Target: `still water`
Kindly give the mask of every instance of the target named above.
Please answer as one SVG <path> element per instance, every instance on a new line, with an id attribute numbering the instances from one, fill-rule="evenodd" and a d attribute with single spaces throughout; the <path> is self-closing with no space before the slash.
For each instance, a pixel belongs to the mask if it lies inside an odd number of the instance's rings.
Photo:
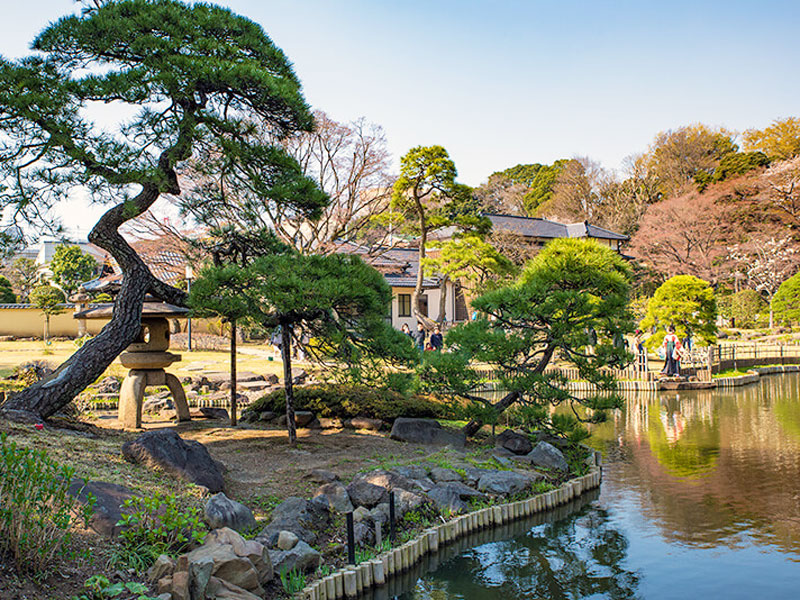
<path id="1" fill-rule="evenodd" d="M 552 513 L 493 532 L 483 532 L 432 558 L 379 595 L 406 600 L 636 598 L 651 600 L 697 598 L 800 599 L 800 374 L 765 376 L 758 385 L 724 391 L 648 394 L 629 398 L 626 409 L 594 429 L 590 444 L 603 453 L 605 464 L 601 491 Z"/>

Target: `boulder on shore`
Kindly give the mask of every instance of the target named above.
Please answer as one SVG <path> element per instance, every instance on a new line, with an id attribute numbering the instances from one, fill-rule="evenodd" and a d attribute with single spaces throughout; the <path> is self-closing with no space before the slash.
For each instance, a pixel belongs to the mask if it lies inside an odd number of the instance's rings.
<path id="1" fill-rule="evenodd" d="M 173 429 L 160 429 L 145 432 L 134 440 L 125 443 L 122 447 L 122 454 L 129 462 L 141 464 L 151 468 L 157 468 L 191 483 L 205 487 L 212 493 L 221 492 L 224 488 L 223 475 L 203 444 L 193 440 L 183 440 Z"/>
<path id="2" fill-rule="evenodd" d="M 563 453 L 554 446 L 543 441 L 538 443 L 534 449 L 527 455 L 528 460 L 533 466 L 562 471 L 568 471 L 569 467 Z"/>
<path id="3" fill-rule="evenodd" d="M 440 423 L 432 419 L 398 417 L 394 422 L 390 435 L 391 439 L 408 442 L 439 446 L 451 445 L 455 448 L 463 449 L 466 442 L 466 435 L 462 432 L 450 431 L 442 427 Z"/>
<path id="4" fill-rule="evenodd" d="M 516 432 L 510 429 L 506 429 L 496 438 L 496 446 L 504 448 L 516 455 L 526 455 L 531 452 L 533 447 L 530 440 L 527 436 Z"/>
<path id="5" fill-rule="evenodd" d="M 228 527 L 239 532 L 250 530 L 258 525 L 251 510 L 245 505 L 233 500 L 229 499 L 225 494 L 220 492 L 211 497 L 206 504 L 204 508 L 204 513 L 205 519 L 211 529 L 219 529 L 224 527 Z"/>

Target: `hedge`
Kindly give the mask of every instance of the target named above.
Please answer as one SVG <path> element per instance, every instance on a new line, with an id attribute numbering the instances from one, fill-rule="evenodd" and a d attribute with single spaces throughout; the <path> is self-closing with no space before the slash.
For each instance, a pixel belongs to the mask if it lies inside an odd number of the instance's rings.
<path id="1" fill-rule="evenodd" d="M 318 384 L 295 388 L 295 409 L 312 411 L 317 417 L 330 418 L 342 418 L 365 417 L 393 421 L 396 417 L 443 418 L 449 416 L 451 411 L 447 405 L 430 397 L 415 395 L 408 397 L 390 390 L 358 385 L 342 384 Z M 272 392 L 255 401 L 248 408 L 248 412 L 259 413 L 271 411 L 279 414 L 285 412 L 285 400 L 284 389 L 279 389 Z"/>

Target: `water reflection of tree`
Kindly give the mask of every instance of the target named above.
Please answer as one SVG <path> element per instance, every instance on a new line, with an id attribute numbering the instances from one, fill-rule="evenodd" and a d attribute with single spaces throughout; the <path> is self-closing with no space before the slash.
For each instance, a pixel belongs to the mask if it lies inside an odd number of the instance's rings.
<path id="1" fill-rule="evenodd" d="M 588 598 L 628 599 L 635 598 L 640 579 L 640 574 L 625 569 L 629 543 L 622 534 L 611 526 L 607 511 L 593 507 L 588 507 L 572 517 L 534 527 L 526 535 L 502 542 L 496 542 L 477 547 L 440 567 L 436 574 L 423 577 L 409 597 L 415 600 L 441 600 L 459 598 L 474 600 L 533 598 L 545 598 L 554 600 Z"/>

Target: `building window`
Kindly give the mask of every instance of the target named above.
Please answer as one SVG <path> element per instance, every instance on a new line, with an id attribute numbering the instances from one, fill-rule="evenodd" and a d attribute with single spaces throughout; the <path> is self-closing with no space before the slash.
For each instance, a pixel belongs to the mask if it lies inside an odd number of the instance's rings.
<path id="1" fill-rule="evenodd" d="M 398 317 L 411 317 L 411 294 L 398 294 Z"/>

